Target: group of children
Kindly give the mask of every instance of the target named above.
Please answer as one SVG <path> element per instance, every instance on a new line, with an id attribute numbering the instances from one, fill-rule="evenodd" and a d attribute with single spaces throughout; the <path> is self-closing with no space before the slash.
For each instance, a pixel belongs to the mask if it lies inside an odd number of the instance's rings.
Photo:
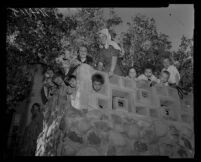
<path id="1" fill-rule="evenodd" d="M 145 80 L 149 82 L 151 87 L 152 86 L 156 85 L 154 84 L 159 84 L 165 86 L 171 86 L 179 88 L 178 87 L 179 82 L 180 78 L 180 75 L 177 69 L 174 65 L 171 65 L 171 61 L 168 57 L 163 60 L 163 65 L 164 67 L 161 72 L 159 78 L 158 78 L 153 74 L 153 70 L 152 66 L 148 65 L 149 66 L 144 67 L 144 73 L 140 75 L 137 77 L 136 71 L 133 67 L 129 69 L 128 76 L 126 77 L 137 81 L 138 80 Z M 62 83 L 62 78 L 61 76 L 57 76 L 53 74 L 53 71 L 49 70 L 46 74 L 46 78 L 44 84 L 44 93 L 46 97 L 46 102 L 54 93 L 55 89 L 57 89 L 58 85 Z M 66 84 L 68 91 L 67 93 L 71 94 L 75 93 L 77 85 L 77 83 L 76 76 L 71 72 L 69 73 L 68 73 L 67 77 L 64 77 L 63 82 Z M 103 83 L 104 85 L 104 80 L 102 76 L 99 74 L 95 74 L 92 78 L 92 85 L 93 91 L 97 92 L 97 91 L 101 90 Z M 95 68 L 100 71 L 103 71 L 103 63 L 99 62 Z M 84 47 L 80 47 L 81 52 L 80 56 L 84 55 L 86 59 L 87 53 Z M 83 59 L 83 57 L 80 58 Z M 83 60 L 86 61 L 86 60 L 87 59 Z M 90 62 L 91 64 L 91 59 Z"/>
<path id="2" fill-rule="evenodd" d="M 133 67 L 129 69 L 128 78 L 130 78 L 136 80 L 145 80 L 149 81 L 150 85 L 152 86 L 156 84 L 159 84 L 165 86 L 169 86 L 167 85 L 174 86 L 178 86 L 180 78 L 180 75 L 176 67 L 175 66 L 170 64 L 170 60 L 169 58 L 165 58 L 163 61 L 163 65 L 164 67 L 161 72 L 159 78 L 158 78 L 153 74 L 153 70 L 152 66 L 146 66 L 144 69 L 144 73 L 140 75 L 137 78 L 136 74 L 136 70 Z"/>

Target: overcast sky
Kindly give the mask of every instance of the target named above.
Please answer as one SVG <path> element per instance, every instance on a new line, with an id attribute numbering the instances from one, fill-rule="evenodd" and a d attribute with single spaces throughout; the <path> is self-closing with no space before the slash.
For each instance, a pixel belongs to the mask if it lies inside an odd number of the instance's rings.
<path id="1" fill-rule="evenodd" d="M 184 35 L 188 37 L 188 38 L 192 38 L 194 30 L 194 6 L 192 5 L 170 5 L 169 7 L 165 8 L 115 8 L 116 13 L 122 18 L 123 22 L 123 24 L 119 25 L 115 30 L 119 33 L 127 30 L 127 22 L 130 22 L 131 18 L 131 16 L 135 16 L 138 13 L 144 14 L 147 16 L 152 18 L 152 17 L 156 20 L 156 24 L 158 31 L 168 35 L 173 47 L 172 50 L 176 50 L 178 48 L 182 35 Z M 109 9 L 108 8 L 104 8 L 105 15 L 108 15 L 109 11 Z M 65 9 L 63 7 L 63 13 L 65 13 Z"/>

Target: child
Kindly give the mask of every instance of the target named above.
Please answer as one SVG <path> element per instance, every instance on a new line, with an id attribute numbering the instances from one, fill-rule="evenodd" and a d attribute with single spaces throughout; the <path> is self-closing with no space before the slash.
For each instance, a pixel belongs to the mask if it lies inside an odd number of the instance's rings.
<path id="1" fill-rule="evenodd" d="M 97 70 L 102 71 L 104 70 L 103 63 L 99 61 L 97 65 Z"/>
<path id="2" fill-rule="evenodd" d="M 157 82 L 157 78 L 153 75 L 152 71 L 152 67 L 150 66 L 146 66 L 144 70 L 144 74 L 142 74 L 136 79 L 139 80 L 146 80 L 150 82 L 150 83 L 153 82 Z"/>
<path id="3" fill-rule="evenodd" d="M 169 85 L 168 82 L 170 75 L 171 74 L 167 71 L 162 71 L 160 75 L 160 80 L 159 78 L 157 82 L 152 82 L 151 85 L 152 86 L 156 84 L 157 83 L 164 86 L 168 86 Z"/>
<path id="4" fill-rule="evenodd" d="M 102 88 L 104 83 L 104 79 L 102 75 L 100 74 L 94 74 L 92 77 L 92 88 L 90 92 L 88 105 L 87 109 L 88 107 L 88 110 L 98 109 L 99 108 L 103 108 L 99 105 L 97 105 L 96 100 L 95 93 L 100 92 Z"/>
<path id="5" fill-rule="evenodd" d="M 68 89 L 67 94 L 68 92 L 68 96 L 69 95 L 73 94 L 76 90 L 77 84 L 76 76 L 72 75 L 71 75 L 63 81 L 65 82 L 65 83 Z"/>
<path id="6" fill-rule="evenodd" d="M 164 69 L 162 69 L 162 71 L 167 70 L 170 74 L 170 76 L 168 82 L 170 86 L 176 88 L 178 90 L 178 94 L 181 99 L 183 99 L 184 92 L 183 91 L 178 85 L 180 80 L 180 75 L 176 67 L 175 66 L 170 64 L 170 60 L 169 58 L 165 58 L 163 61 Z"/>
<path id="7" fill-rule="evenodd" d="M 99 92 L 102 88 L 104 83 L 104 79 L 102 75 L 100 74 L 94 74 L 92 77 L 92 87 L 95 92 Z"/>
<path id="8" fill-rule="evenodd" d="M 129 70 L 128 77 L 129 78 L 133 80 L 136 80 L 136 71 L 132 66 Z"/>
<path id="9" fill-rule="evenodd" d="M 165 70 L 169 72 L 170 74 L 169 80 L 168 81 L 170 85 L 177 85 L 179 84 L 180 76 L 180 75 L 176 67 L 175 66 L 170 64 L 170 60 L 169 58 L 165 58 L 163 61 L 164 68 L 161 70 L 163 71 Z"/>
<path id="10" fill-rule="evenodd" d="M 166 86 L 168 86 L 168 81 L 170 77 L 170 73 L 167 71 L 162 71 L 160 76 L 159 83 L 160 84 Z"/>

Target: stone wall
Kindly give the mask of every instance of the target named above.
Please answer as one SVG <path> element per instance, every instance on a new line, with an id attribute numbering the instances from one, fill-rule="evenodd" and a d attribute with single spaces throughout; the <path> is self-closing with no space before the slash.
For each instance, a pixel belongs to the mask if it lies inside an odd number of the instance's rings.
<path id="1" fill-rule="evenodd" d="M 57 153 L 59 155 L 141 155 L 163 155 L 175 158 L 186 157 L 192 158 L 194 155 L 194 141 L 193 118 L 193 106 L 192 99 L 184 100 L 180 100 L 175 89 L 168 87 L 162 87 L 158 85 L 150 88 L 147 82 L 136 82 L 124 77 L 114 76 L 110 77 L 105 73 L 94 70 L 87 65 L 83 64 L 78 71 L 79 88 L 78 89 L 79 97 L 78 99 L 79 105 L 78 109 L 87 109 L 88 103 L 94 103 L 96 109 L 88 111 L 84 116 L 74 115 L 67 115 L 64 121 L 66 129 L 65 134 L 62 141 L 59 145 Z M 91 82 L 91 76 L 95 73 L 99 73 L 103 75 L 105 79 L 104 88 L 98 93 L 92 95 L 94 96 L 89 98 Z"/>

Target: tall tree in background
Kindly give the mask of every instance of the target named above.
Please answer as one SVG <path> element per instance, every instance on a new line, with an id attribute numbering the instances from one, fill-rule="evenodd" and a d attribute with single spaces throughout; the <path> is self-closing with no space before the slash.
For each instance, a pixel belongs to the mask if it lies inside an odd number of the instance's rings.
<path id="1" fill-rule="evenodd" d="M 194 49 L 193 43 L 193 39 L 194 38 L 190 39 L 184 36 L 182 36 L 181 41 L 179 48 L 175 53 L 174 51 L 174 59 L 180 63 L 179 69 L 181 76 L 180 84 L 182 88 L 186 90 L 187 91 L 192 91 L 193 85 L 193 47 Z"/>
<path id="2" fill-rule="evenodd" d="M 124 65 L 125 67 L 125 74 L 128 67 L 133 66 L 135 67 L 138 73 L 142 73 L 143 68 L 147 63 L 151 64 L 159 70 L 161 67 L 160 61 L 161 57 L 165 55 L 169 55 L 169 50 L 171 47 L 171 43 L 168 39 L 168 36 L 164 34 L 160 33 L 157 32 L 156 24 L 154 19 L 153 18 L 149 18 L 144 15 L 139 14 L 134 17 L 132 17 L 132 19 L 131 23 L 128 23 L 129 27 L 128 31 L 125 34 L 123 38 L 124 45 L 125 51 Z"/>

